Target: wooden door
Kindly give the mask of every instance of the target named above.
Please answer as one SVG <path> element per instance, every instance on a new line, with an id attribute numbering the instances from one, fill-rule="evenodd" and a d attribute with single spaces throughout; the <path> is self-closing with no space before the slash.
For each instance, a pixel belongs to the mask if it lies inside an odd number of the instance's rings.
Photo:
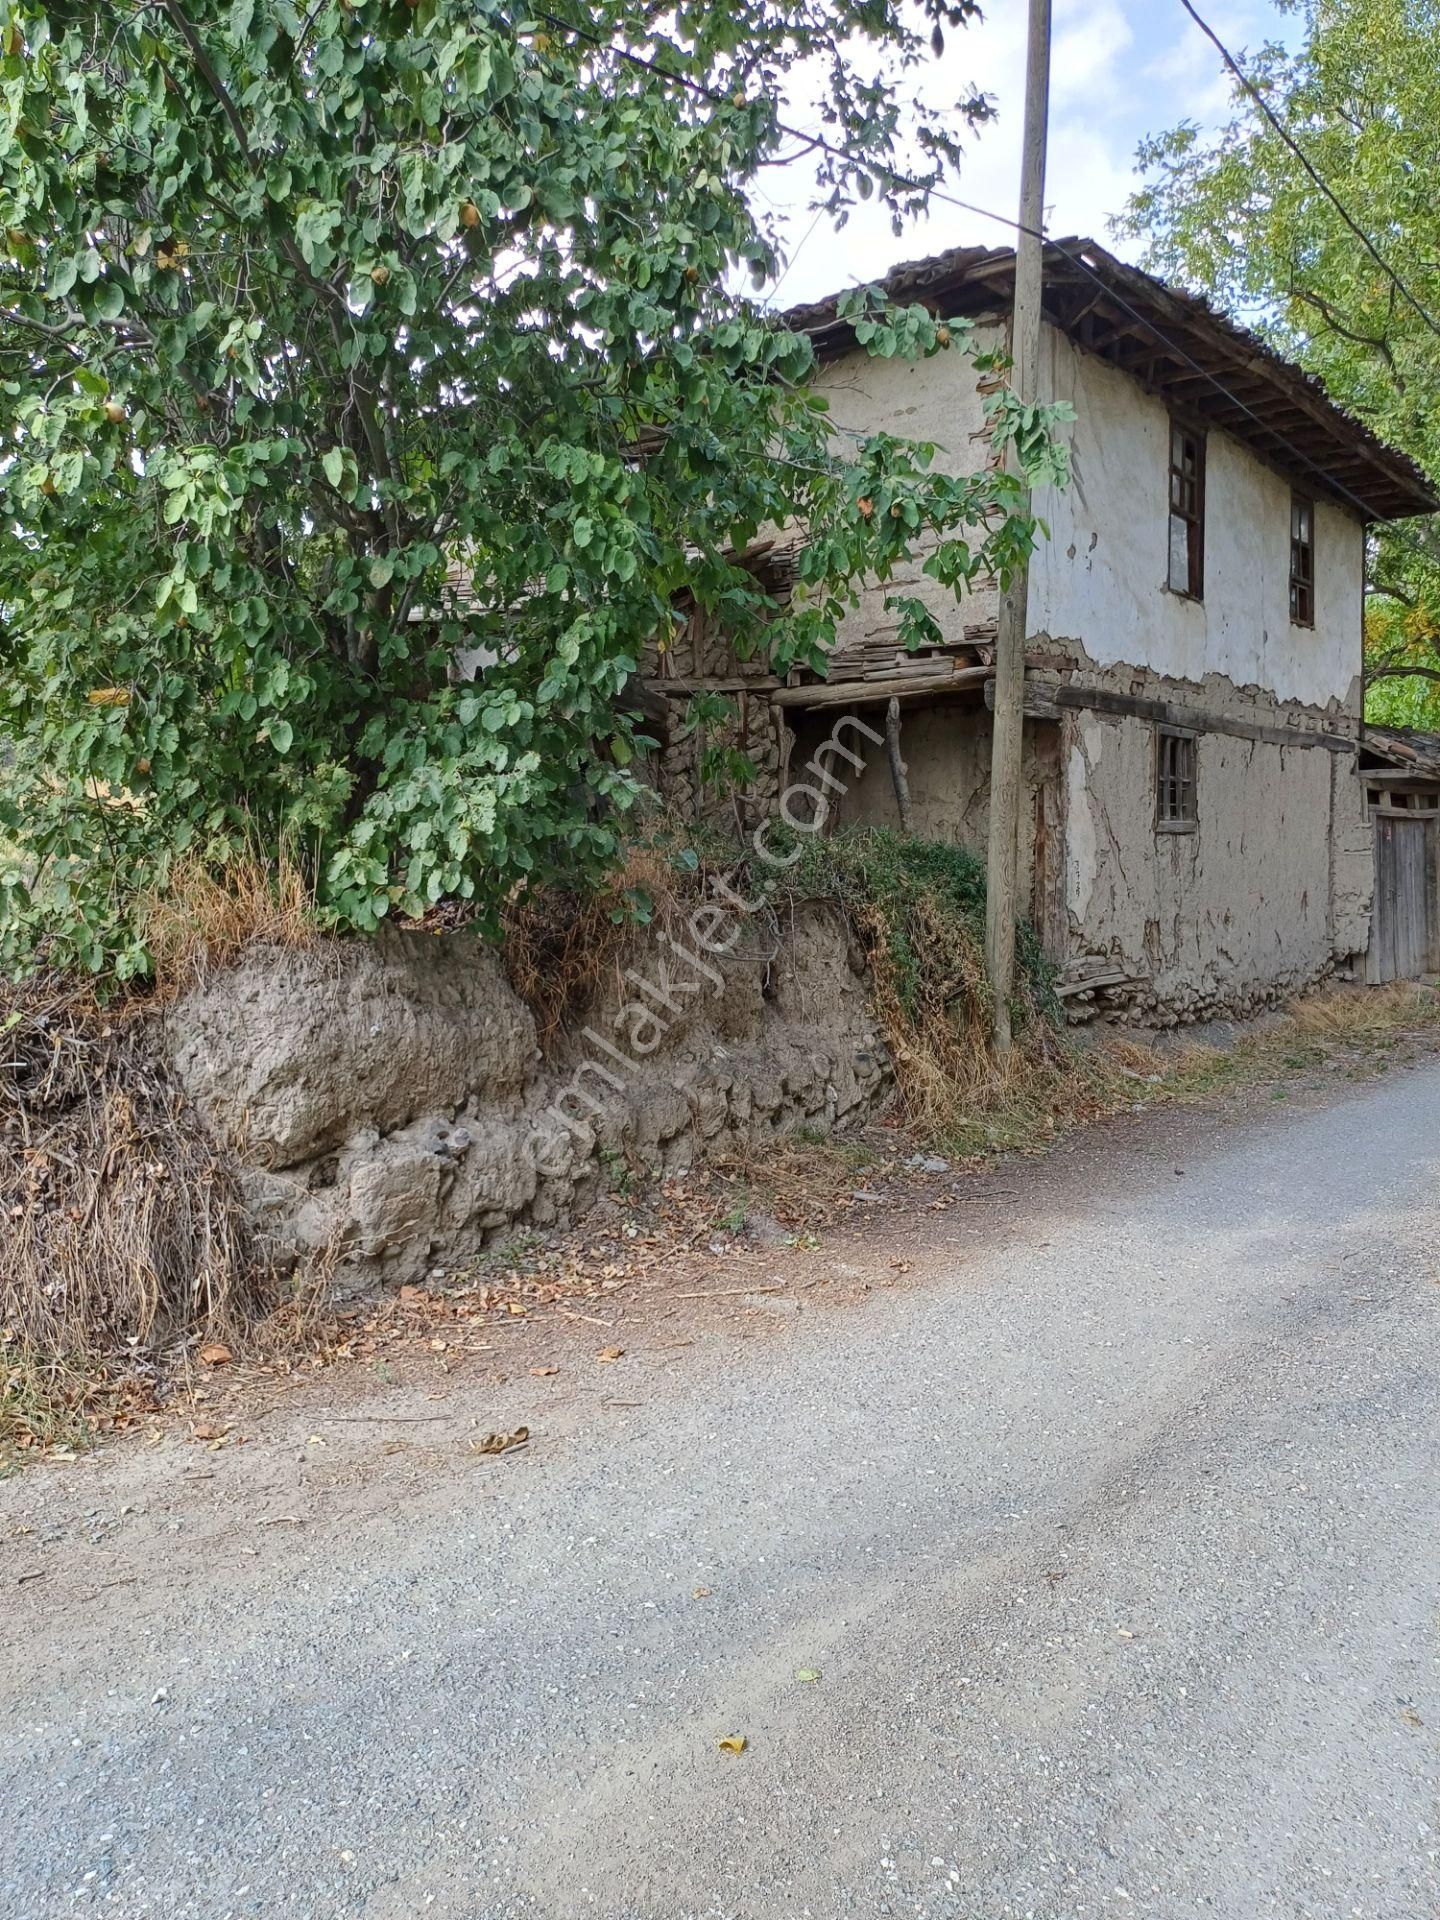
<path id="1" fill-rule="evenodd" d="M 1376 882 L 1371 977 L 1377 981 L 1411 978 L 1440 969 L 1440 888 L 1437 884 L 1437 839 L 1440 823 L 1435 817 L 1413 818 L 1381 812 L 1375 816 Z"/>

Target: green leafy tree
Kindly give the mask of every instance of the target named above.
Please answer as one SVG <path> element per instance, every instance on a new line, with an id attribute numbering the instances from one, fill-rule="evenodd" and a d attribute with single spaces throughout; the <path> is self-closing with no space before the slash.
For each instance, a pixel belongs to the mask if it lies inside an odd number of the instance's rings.
<path id="1" fill-rule="evenodd" d="M 926 445 L 838 434 L 806 384 L 812 352 L 753 303 L 778 262 L 757 182 L 794 144 L 776 117 L 788 74 L 818 95 L 817 192 L 838 220 L 856 197 L 880 196 L 900 223 L 958 156 L 955 134 L 987 112 L 975 95 L 935 115 L 909 103 L 910 74 L 974 0 L 734 0 L 726 7 L 558 1 L 532 12 L 497 0 L 0 0 L 0 719 L 13 740 L 1 824 L 18 851 L 5 880 L 4 953 L 132 974 L 149 965 L 136 904 L 182 853 L 221 864 L 243 843 L 299 849 L 332 923 L 358 929 L 462 899 L 488 924 L 518 884 L 596 878 L 613 861 L 638 784 L 628 688 L 646 644 L 669 629 L 682 587 L 747 649 L 820 666 L 859 584 L 929 537 L 931 574 L 955 587 L 1013 565 L 1035 534 L 1005 473 L 944 474 Z M 850 309 L 873 353 L 966 352 L 964 330 L 859 293 Z M 807 539 L 793 602 L 778 608 L 736 558 L 763 527 L 796 526 Z M 1040 473 L 1055 459 L 1043 417 L 998 395 L 994 431 Z M 487 650 L 479 677 L 456 677 L 460 648 Z M 924 606 L 899 610 L 910 639 L 929 637 Z"/>
<path id="2" fill-rule="evenodd" d="M 1262 323 L 1279 348 L 1322 377 L 1331 395 L 1440 479 L 1440 0 L 1307 0 L 1285 8 L 1301 15 L 1305 31 L 1297 52 L 1269 43 L 1245 60 L 1246 71 L 1280 122 L 1414 296 L 1413 303 L 1363 245 L 1254 102 L 1237 83 L 1232 121 L 1212 138 L 1188 123 L 1146 142 L 1139 156 L 1150 177 L 1131 203 L 1125 227 L 1147 239 L 1153 267 L 1210 294 L 1239 316 Z M 1369 716 L 1440 726 L 1440 524 L 1423 520 L 1376 531 L 1366 625 Z"/>

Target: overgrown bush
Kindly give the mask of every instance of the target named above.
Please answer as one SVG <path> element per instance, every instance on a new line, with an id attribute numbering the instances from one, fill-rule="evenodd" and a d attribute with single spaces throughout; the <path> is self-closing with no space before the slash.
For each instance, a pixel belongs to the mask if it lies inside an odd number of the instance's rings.
<path id="1" fill-rule="evenodd" d="M 828 135 L 818 192 L 834 216 L 872 194 L 900 222 L 958 155 L 957 131 L 988 112 L 976 95 L 927 107 L 902 75 L 928 57 L 930 33 L 972 17 L 973 0 L 754 0 L 652 11 L 596 0 L 573 17 L 525 17 L 495 0 L 191 0 L 133 8 L 0 0 L 0 730 L 18 743 L 0 822 L 16 853 L 0 863 L 0 964 L 34 959 L 127 977 L 154 963 L 135 909 L 191 857 L 222 873 L 251 836 L 297 850 L 330 923 L 360 930 L 464 901 L 492 928 L 517 884 L 587 885 L 621 854 L 642 724 L 629 693 L 645 650 L 672 634 L 680 593 L 749 651 L 819 665 L 863 580 L 888 581 L 914 550 L 942 589 L 1010 572 L 1037 533 L 1018 479 L 991 456 L 1012 446 L 1037 482 L 1062 471 L 1047 411 L 991 391 L 992 441 L 969 474 L 940 471 L 932 445 L 838 432 L 809 384 L 812 349 L 744 291 L 778 273 L 776 234 L 756 182 L 791 141 L 775 112 L 797 67 Z M 882 356 L 975 355 L 972 327 L 856 289 L 841 304 L 865 350 Z M 777 524 L 805 535 L 794 592 L 782 606 L 741 559 L 761 529 Z M 893 596 L 902 640 L 932 640 L 936 622 L 918 595 Z M 461 648 L 488 657 L 479 679 L 455 678 Z"/>
<path id="2" fill-rule="evenodd" d="M 1008 1064 L 997 1064 L 991 1048 L 992 999 L 984 962 L 985 871 L 979 856 L 959 846 L 904 836 L 885 829 L 851 828 L 826 836 L 804 836 L 785 885 L 798 896 L 833 898 L 846 914 L 869 956 L 874 1004 L 888 1038 L 908 1116 L 921 1130 L 961 1142 L 1006 1106 L 1043 1109 L 1043 1103 L 1089 1073 L 1061 1037 L 1052 971 L 1029 924 L 1017 926 L 1017 983 L 1012 1015 L 1017 1043 Z"/>

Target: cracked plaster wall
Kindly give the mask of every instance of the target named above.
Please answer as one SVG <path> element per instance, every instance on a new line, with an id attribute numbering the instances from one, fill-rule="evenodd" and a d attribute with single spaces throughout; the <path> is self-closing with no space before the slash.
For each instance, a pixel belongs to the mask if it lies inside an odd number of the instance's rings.
<path id="1" fill-rule="evenodd" d="M 1077 417 L 1060 430 L 1073 454 L 1070 486 L 1037 491 L 1035 506 L 1051 530 L 1032 561 L 1029 628 L 1032 634 L 1076 635 L 1099 668 L 1133 662 L 1173 679 L 1200 682 L 1213 674 L 1284 700 L 1358 714 L 1364 532 L 1356 516 L 1321 501 L 1316 508 L 1316 625 L 1299 629 L 1289 619 L 1290 483 L 1221 431 L 1208 433 L 1204 599 L 1193 602 L 1167 590 L 1169 417 L 1163 402 L 1047 325 L 1043 330 L 1041 398 L 1069 402 Z M 969 359 L 953 350 L 916 363 L 850 354 L 820 369 L 816 382 L 840 427 L 863 432 L 886 431 L 935 442 L 937 468 L 971 472 L 990 457 L 981 395 Z M 886 584 L 872 586 L 842 629 L 842 644 L 884 636 L 896 623 L 882 605 L 888 592 L 913 593 L 927 603 L 949 640 L 995 617 L 997 594 L 989 582 L 959 604 L 921 572 L 923 548 Z M 1004 328 L 977 326 L 977 346 L 1004 346 Z"/>
<path id="2" fill-rule="evenodd" d="M 1202 682 L 1210 675 L 1317 708 L 1335 708 L 1358 715 L 1363 577 L 1363 528 L 1355 515 L 1320 501 L 1315 518 L 1316 622 L 1312 629 L 1289 621 L 1290 484 L 1223 432 L 1207 436 L 1204 599 L 1197 602 L 1167 591 L 1169 419 L 1165 406 L 1127 377 L 1045 329 L 1046 397 L 1072 403 L 1077 419 L 1064 431 L 1072 446 L 1073 483 L 1036 494 L 1036 505 L 1052 529 L 1031 565 L 1030 630 L 1080 637 L 1096 666 L 1138 663 L 1175 680 Z"/>
<path id="3" fill-rule="evenodd" d="M 966 848 L 983 858 L 988 841 L 991 728 L 990 712 L 973 699 L 904 707 L 901 719 L 901 752 L 906 768 L 914 831 L 920 837 Z M 846 781 L 846 790 L 833 801 L 832 826 L 900 827 L 899 809 L 885 749 L 867 746 L 867 758 L 861 773 L 835 764 Z M 1022 898 L 1029 898 L 1034 884 L 1035 846 L 1032 830 L 1038 791 L 1057 779 L 1057 730 L 1053 723 L 1027 722 L 1024 730 L 1025 794 L 1021 815 L 1019 886 Z M 791 780 L 806 779 L 805 763 L 829 733 L 834 713 L 799 715 L 790 762 Z M 884 724 L 878 711 L 869 716 L 877 729 Z"/>
<path id="4" fill-rule="evenodd" d="M 1203 733 L 1196 740 L 1196 831 L 1156 833 L 1154 823 L 1154 730 L 1148 722 L 1083 712 L 1068 719 L 1065 762 L 1069 816 L 1065 895 L 1073 952 L 1120 963 L 1141 981 L 1124 999 L 1134 1017 L 1200 1018 L 1252 1009 L 1309 985 L 1365 944 L 1369 902 L 1369 844 L 1350 761 L 1330 752 Z M 1338 816 L 1332 845 L 1332 806 Z"/>
<path id="5" fill-rule="evenodd" d="M 935 444 L 935 469 L 954 474 L 970 473 L 989 464 L 992 457 L 975 371 L 967 356 L 950 349 L 923 361 L 885 360 L 855 352 L 820 368 L 813 384 L 830 402 L 831 417 L 840 428 L 863 433 L 885 432 Z M 963 641 L 966 626 L 984 626 L 995 621 L 999 594 L 993 582 L 984 580 L 962 602 L 922 572 L 923 563 L 934 542 L 922 541 L 886 584 L 873 583 L 862 593 L 860 606 L 840 624 L 839 647 L 883 640 L 898 630 L 897 616 L 883 605 L 888 595 L 902 594 L 922 600 L 950 641 Z M 1005 329 L 989 325 L 976 328 L 976 348 L 990 351 L 1005 345 Z"/>

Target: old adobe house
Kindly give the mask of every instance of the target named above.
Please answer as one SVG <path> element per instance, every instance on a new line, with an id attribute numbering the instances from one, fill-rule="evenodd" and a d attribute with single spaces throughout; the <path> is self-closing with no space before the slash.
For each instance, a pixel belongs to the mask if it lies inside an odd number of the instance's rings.
<path id="1" fill-rule="evenodd" d="M 1051 533 L 1034 561 L 1030 587 L 1021 865 L 1031 911 L 1072 1012 L 1185 1019 L 1255 1007 L 1349 965 L 1375 979 L 1440 966 L 1434 803 L 1423 781 L 1362 774 L 1361 643 L 1366 523 L 1428 512 L 1437 505 L 1423 474 L 1248 333 L 1084 240 L 1048 249 L 1040 398 L 1071 403 L 1072 485 L 1036 498 Z M 924 553 L 890 587 L 929 599 L 946 642 L 917 656 L 902 652 L 878 587 L 846 625 L 826 679 L 795 673 L 784 686 L 695 619 L 680 647 L 647 663 L 649 689 L 668 703 L 703 687 L 730 693 L 761 782 L 748 807 L 772 805 L 846 707 L 877 727 L 897 700 L 913 831 L 984 851 L 987 833 L 990 716 L 986 703 L 996 607 L 994 588 L 957 605 L 919 570 Z M 788 323 L 811 333 L 836 422 L 936 441 L 942 463 L 966 470 L 988 454 L 982 395 L 963 355 L 885 362 L 863 353 L 830 299 L 791 312 Z M 883 284 L 889 298 L 976 320 L 978 345 L 1002 344 L 1014 270 L 1010 250 L 961 249 L 894 270 Z M 883 753 L 874 753 L 834 814 L 837 821 L 900 825 L 900 796 Z M 693 804 L 696 743 L 674 729 L 662 759 L 665 784 Z M 780 542 L 752 557 L 783 593 L 786 553 Z"/>

